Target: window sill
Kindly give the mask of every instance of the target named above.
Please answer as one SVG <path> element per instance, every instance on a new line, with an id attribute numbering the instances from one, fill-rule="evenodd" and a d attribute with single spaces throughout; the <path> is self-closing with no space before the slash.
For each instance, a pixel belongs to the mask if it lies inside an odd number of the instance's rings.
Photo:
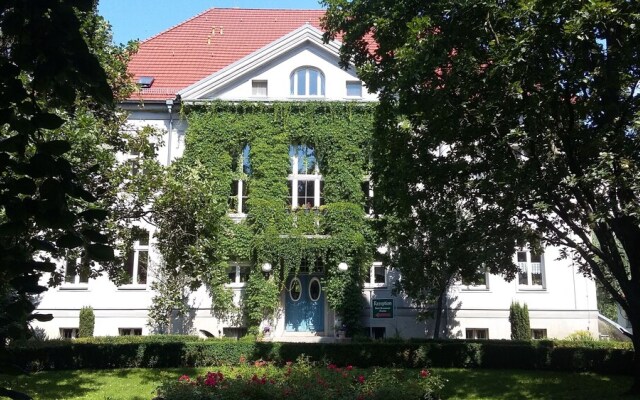
<path id="1" fill-rule="evenodd" d="M 68 284 L 59 287 L 58 290 L 63 291 L 88 291 L 88 289 L 89 289 L 87 284 Z"/>
<path id="2" fill-rule="evenodd" d="M 388 287 L 388 284 L 386 283 L 365 283 L 364 286 L 364 288 L 369 289 L 384 289 Z"/>
<path id="3" fill-rule="evenodd" d="M 472 293 L 489 293 L 491 292 L 490 288 L 484 287 L 463 287 L 459 289 L 463 292 Z"/>
<path id="4" fill-rule="evenodd" d="M 545 287 L 539 286 L 527 287 L 529 286 L 518 286 L 517 289 L 518 292 L 547 292 L 547 290 Z"/>
<path id="5" fill-rule="evenodd" d="M 138 284 L 129 284 L 127 285 L 123 285 L 118 287 L 117 290 L 120 291 L 145 291 L 147 290 L 147 286 L 146 284 L 142 285 Z"/>
<path id="6" fill-rule="evenodd" d="M 235 221 L 239 221 L 243 220 L 247 218 L 247 214 L 245 213 L 237 213 L 229 212 L 228 215 L 231 219 Z"/>
<path id="7" fill-rule="evenodd" d="M 310 100 L 325 99 L 326 97 L 326 95 L 290 95 L 289 98 L 291 100 Z"/>
<path id="8" fill-rule="evenodd" d="M 234 289 L 239 289 L 244 288 L 246 287 L 246 283 L 233 283 L 231 284 L 225 284 L 225 288 L 226 287 Z"/>

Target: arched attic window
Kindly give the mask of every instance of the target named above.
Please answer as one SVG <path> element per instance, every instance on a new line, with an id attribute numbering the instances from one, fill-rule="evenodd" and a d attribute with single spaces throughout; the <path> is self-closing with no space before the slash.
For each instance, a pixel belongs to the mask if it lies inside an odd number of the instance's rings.
<path id="1" fill-rule="evenodd" d="M 319 96 L 325 96 L 325 78 L 323 73 L 319 69 L 308 66 L 304 66 L 293 71 L 290 77 L 290 96 L 304 96 L 308 97 Z"/>

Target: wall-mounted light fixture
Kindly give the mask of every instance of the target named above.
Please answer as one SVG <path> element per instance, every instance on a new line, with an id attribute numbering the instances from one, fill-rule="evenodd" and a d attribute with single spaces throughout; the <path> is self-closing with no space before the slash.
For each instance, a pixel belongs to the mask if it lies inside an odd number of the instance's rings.
<path id="1" fill-rule="evenodd" d="M 263 272 L 268 273 L 272 270 L 272 265 L 270 263 L 266 262 L 263 264 L 262 264 L 261 268 Z"/>
<path id="2" fill-rule="evenodd" d="M 339 262 L 338 269 L 341 271 L 347 271 L 349 267 L 346 262 L 341 262 L 340 264 Z"/>

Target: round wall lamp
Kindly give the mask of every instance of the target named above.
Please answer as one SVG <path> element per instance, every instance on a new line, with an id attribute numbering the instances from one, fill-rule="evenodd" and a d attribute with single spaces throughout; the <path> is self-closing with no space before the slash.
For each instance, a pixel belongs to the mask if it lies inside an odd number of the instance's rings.
<path id="1" fill-rule="evenodd" d="M 338 269 L 341 271 L 347 271 L 349 267 L 346 262 L 341 262 L 340 264 L 339 262 Z"/>
<path id="2" fill-rule="evenodd" d="M 267 272 L 267 273 L 271 271 L 272 269 L 272 265 L 270 263 L 266 262 L 263 264 L 262 264 L 261 268 L 263 272 Z"/>

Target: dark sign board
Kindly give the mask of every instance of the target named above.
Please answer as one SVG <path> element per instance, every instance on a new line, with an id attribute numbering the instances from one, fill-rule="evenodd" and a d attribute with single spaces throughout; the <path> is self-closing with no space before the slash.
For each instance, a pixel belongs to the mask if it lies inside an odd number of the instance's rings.
<path id="1" fill-rule="evenodd" d="M 393 318 L 393 299 L 372 299 L 372 308 L 373 318 Z"/>

